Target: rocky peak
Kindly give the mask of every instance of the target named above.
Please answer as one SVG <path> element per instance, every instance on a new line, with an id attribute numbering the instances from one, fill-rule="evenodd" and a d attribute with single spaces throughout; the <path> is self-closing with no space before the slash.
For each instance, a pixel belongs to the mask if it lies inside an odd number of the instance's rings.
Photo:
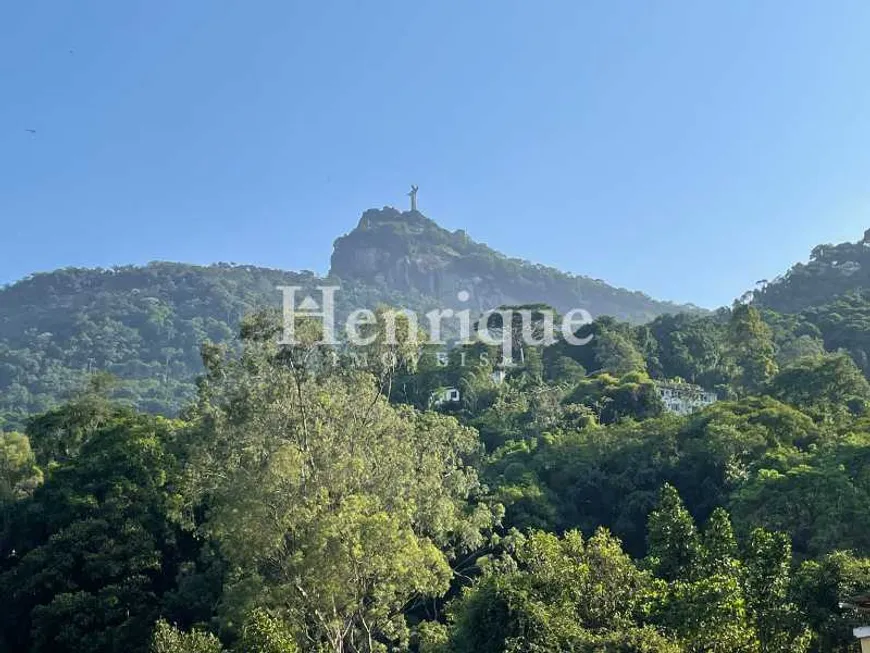
<path id="1" fill-rule="evenodd" d="M 547 303 L 561 311 L 583 307 L 595 316 L 605 314 L 635 322 L 643 322 L 663 313 L 698 309 L 694 307 L 656 301 L 641 293 L 612 287 L 600 280 L 566 274 L 555 269 L 508 257 L 472 239 L 462 230 L 450 232 L 418 211 L 400 211 L 391 207 L 365 210 L 354 230 L 336 240 L 331 260 L 331 275 L 404 293 L 423 294 L 444 307 L 457 305 L 457 295 L 462 291 L 469 293 L 471 300 L 464 306 L 481 311 L 512 304 Z"/>

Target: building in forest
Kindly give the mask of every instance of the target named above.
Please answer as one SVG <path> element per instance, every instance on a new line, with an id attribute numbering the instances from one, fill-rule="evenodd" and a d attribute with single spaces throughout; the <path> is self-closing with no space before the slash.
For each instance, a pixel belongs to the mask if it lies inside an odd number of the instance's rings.
<path id="1" fill-rule="evenodd" d="M 430 406 L 435 407 L 441 407 L 447 404 L 454 404 L 460 402 L 460 393 L 458 389 L 454 387 L 447 387 L 436 390 L 430 397 Z"/>
<path id="2" fill-rule="evenodd" d="M 661 398 L 667 410 L 680 415 L 687 415 L 703 408 L 717 401 L 718 397 L 715 392 L 708 391 L 697 385 L 678 380 L 655 381 L 656 390 Z"/>
<path id="3" fill-rule="evenodd" d="M 839 603 L 840 609 L 848 609 L 853 611 L 859 615 L 865 616 L 870 614 L 870 595 L 865 594 L 847 598 Z M 861 653 L 870 653 L 870 626 L 862 626 L 853 629 L 853 636 L 859 640 Z"/>

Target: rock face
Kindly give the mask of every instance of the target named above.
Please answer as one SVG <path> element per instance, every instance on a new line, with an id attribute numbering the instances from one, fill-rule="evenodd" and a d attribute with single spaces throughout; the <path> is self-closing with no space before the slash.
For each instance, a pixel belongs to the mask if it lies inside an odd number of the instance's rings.
<path id="1" fill-rule="evenodd" d="M 599 280 L 566 274 L 555 269 L 507 257 L 485 245 L 474 241 L 463 231 L 447 231 L 417 211 L 402 212 L 390 207 L 365 211 L 354 231 L 335 240 L 330 275 L 405 294 L 426 296 L 435 304 L 447 307 L 461 306 L 481 311 L 507 305 L 546 303 L 561 311 L 584 308 L 594 316 L 609 315 L 636 323 L 647 321 L 660 314 L 701 310 L 693 306 L 656 301 L 642 293 L 615 288 Z M 470 298 L 463 303 L 457 296 L 464 291 Z"/>

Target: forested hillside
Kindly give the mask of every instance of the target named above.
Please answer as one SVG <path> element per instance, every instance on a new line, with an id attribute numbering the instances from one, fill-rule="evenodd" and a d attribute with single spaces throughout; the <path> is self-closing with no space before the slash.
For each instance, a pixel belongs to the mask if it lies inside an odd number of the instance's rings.
<path id="1" fill-rule="evenodd" d="M 70 269 L 35 275 L 0 291 L 0 411 L 8 413 L 41 411 L 84 383 L 92 371 L 105 371 L 128 381 L 123 392 L 145 410 L 172 413 L 192 397 L 194 376 L 200 372 L 199 345 L 206 340 L 225 342 L 232 338 L 243 315 L 255 307 L 276 303 L 275 285 L 311 282 L 308 276 L 251 268 L 225 266 L 199 267 L 167 263 L 156 263 L 143 267 L 126 267 L 102 270 Z"/>
<path id="2" fill-rule="evenodd" d="M 341 320 L 351 309 L 384 305 L 407 307 L 420 312 L 436 307 L 459 306 L 454 293 L 438 297 L 415 285 L 347 269 L 335 261 L 349 254 L 340 238 L 332 262 L 344 278 L 225 264 L 204 267 L 163 262 L 104 270 L 68 269 L 36 275 L 0 290 L 0 424 L 20 427 L 25 415 L 47 409 L 83 386 L 94 371 L 107 372 L 119 380 L 114 397 L 150 413 L 173 415 L 195 395 L 195 378 L 202 370 L 198 347 L 205 342 L 225 343 L 233 341 L 243 316 L 258 308 L 281 305 L 280 285 L 294 285 L 309 288 L 323 284 L 339 284 L 337 319 Z M 755 303 L 773 333 L 776 360 L 785 364 L 805 354 L 845 350 L 865 373 L 870 375 L 870 291 L 851 283 L 843 285 L 841 274 L 825 267 L 832 279 L 819 294 L 824 299 L 814 306 L 802 299 L 804 281 L 791 281 L 793 272 L 778 284 L 771 284 L 755 295 Z M 729 308 L 714 314 L 686 312 L 660 316 L 643 326 L 602 317 L 602 324 L 616 325 L 613 347 L 619 351 L 629 333 L 653 377 L 677 376 L 712 389 L 725 382 L 720 351 Z M 780 313 L 768 308 L 774 291 L 785 306 L 803 307 L 793 313 Z M 591 372 L 603 367 L 585 353 L 584 363 Z M 483 292 L 472 296 L 476 308 L 487 295 Z M 857 245 L 832 247 L 854 251 Z M 490 300 L 514 298 L 509 296 L 493 295 Z M 362 243 L 356 252 L 371 252 Z"/>
<path id="3" fill-rule="evenodd" d="M 862 225 L 870 175 L 870 2 L 744 2 L 194 1 L 0 2 L 0 653 L 870 653 L 870 223 Z"/>
<path id="4" fill-rule="evenodd" d="M 762 280 L 758 289 L 752 293 L 756 302 L 777 311 L 792 313 L 829 303 L 833 297 L 859 292 L 870 288 L 870 229 L 860 241 L 854 243 L 826 244 L 816 246 L 812 251 L 808 263 L 797 263 L 783 275 L 770 281 Z"/>
<path id="5" fill-rule="evenodd" d="M 107 372 L 124 381 L 114 396 L 148 412 L 173 415 L 193 397 L 195 377 L 202 372 L 198 348 L 206 341 L 226 343 L 237 333 L 242 316 L 258 308 L 279 306 L 281 299 L 277 286 L 341 285 L 336 297 L 338 320 L 352 310 L 385 304 L 417 310 L 456 305 L 458 290 L 470 291 L 472 308 L 478 311 L 537 298 L 564 310 L 585 306 L 593 315 L 608 314 L 638 322 L 682 307 L 614 288 L 602 282 L 565 275 L 558 271 L 507 258 L 461 234 L 451 234 L 420 214 L 386 209 L 365 212 L 357 230 L 337 240 L 331 277 L 324 279 L 307 272 L 293 272 L 227 264 L 204 266 L 164 263 L 103 269 L 67 269 L 37 274 L 0 290 L 0 425 L 19 425 L 25 414 L 45 410 L 81 386 L 93 371 Z"/>
<path id="6" fill-rule="evenodd" d="M 870 593 L 870 412 L 868 291 L 824 267 L 824 302 L 803 301 L 807 281 L 792 272 L 774 299 L 770 288 L 714 313 L 661 314 L 642 324 L 602 315 L 573 334 L 558 333 L 552 342 L 525 340 L 546 329 L 546 303 L 510 306 L 492 327 L 518 350 L 507 360 L 501 343 L 478 342 L 445 348 L 427 342 L 408 319 L 383 306 L 365 332 L 367 344 L 323 346 L 320 321 L 298 317 L 294 345 L 280 345 L 279 284 L 308 287 L 340 278 L 227 265 L 200 267 L 158 263 L 141 268 L 63 271 L 33 276 L 0 292 L 4 422 L 0 428 L 0 650 L 12 653 L 268 653 L 321 652 L 518 653 L 526 651 L 604 653 L 846 653 L 854 650 L 853 628 L 869 617 L 842 605 Z M 407 267 L 409 283 L 344 268 L 334 259 L 333 275 L 344 274 L 339 320 L 352 308 L 382 304 L 426 310 L 444 289 L 422 287 Z M 717 402 L 686 416 L 668 412 L 656 383 L 665 379 L 678 386 L 690 381 L 716 393 Z M 386 340 L 392 319 L 397 342 Z"/>
<path id="7" fill-rule="evenodd" d="M 499 358 L 499 346 L 478 344 L 455 348 L 445 361 L 436 348 L 415 345 L 406 328 L 394 346 L 380 339 L 356 350 L 336 350 L 320 345 L 317 322 L 300 321 L 297 345 L 278 346 L 278 316 L 263 312 L 245 318 L 236 347 L 206 346 L 202 352 L 206 372 L 181 420 L 143 414 L 106 398 L 101 374 L 68 404 L 30 418 L 23 433 L 3 433 L 0 480 L 0 648 L 15 653 L 278 653 L 326 651 L 697 653 L 715 651 L 846 653 L 853 650 L 852 630 L 863 618 L 838 603 L 870 590 L 870 476 L 870 385 L 847 353 L 814 351 L 785 329 L 771 329 L 754 306 L 743 304 L 712 317 L 666 316 L 639 327 L 604 318 L 585 328 L 595 337 L 585 345 L 524 346 L 515 364 Z M 685 418 L 667 413 L 649 374 L 694 377 L 717 387 L 722 400 Z M 460 398 L 433 410 L 432 398 L 443 386 L 461 388 Z M 508 371 L 502 383 L 492 375 L 498 368 Z M 384 335 L 384 312 L 373 333 Z"/>

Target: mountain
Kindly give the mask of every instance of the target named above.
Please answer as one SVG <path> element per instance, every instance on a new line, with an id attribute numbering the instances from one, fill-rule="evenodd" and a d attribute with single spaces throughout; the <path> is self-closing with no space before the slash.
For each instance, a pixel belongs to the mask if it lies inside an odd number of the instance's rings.
<path id="1" fill-rule="evenodd" d="M 808 263 L 796 263 L 783 275 L 769 282 L 765 281 L 760 282 L 760 288 L 752 293 L 753 301 L 758 305 L 781 312 L 795 313 L 810 307 L 826 304 L 836 297 L 870 288 L 870 230 L 867 230 L 861 240 L 855 243 L 847 242 L 836 245 L 826 244 L 816 246 L 812 251 Z"/>
<path id="2" fill-rule="evenodd" d="M 457 293 L 464 291 L 470 293 L 470 308 L 481 311 L 504 305 L 546 303 L 563 312 L 576 308 L 584 308 L 594 316 L 607 315 L 636 324 L 646 322 L 664 313 L 703 312 L 698 307 L 654 300 L 643 293 L 614 287 L 598 279 L 568 274 L 553 268 L 506 256 L 472 239 L 462 230 L 450 232 L 417 211 L 401 212 L 393 208 L 366 210 L 354 231 L 335 240 L 330 274 L 341 279 L 358 281 L 367 285 L 435 298 L 441 306 L 457 305 Z"/>
<path id="3" fill-rule="evenodd" d="M 278 286 L 298 286 L 309 289 L 321 284 L 339 284 L 338 280 L 321 279 L 309 272 L 291 272 L 257 267 L 220 264 L 201 266 L 156 261 L 144 266 L 127 266 L 108 269 L 66 269 L 32 275 L 0 290 L 0 423 L 16 423 L 23 414 L 41 412 L 85 385 L 92 372 L 105 371 L 126 381 L 116 396 L 146 411 L 174 415 L 193 395 L 195 377 L 201 372 L 200 345 L 206 341 L 225 343 L 234 340 L 243 316 L 258 308 L 281 305 Z M 336 311 L 338 320 L 352 306 L 375 306 L 380 303 L 416 306 L 409 297 L 381 289 L 370 289 L 349 281 L 341 283 L 341 304 Z"/>
<path id="4" fill-rule="evenodd" d="M 227 342 L 234 338 L 242 316 L 258 307 L 279 306 L 281 295 L 276 286 L 341 285 L 336 297 L 338 320 L 352 309 L 386 304 L 421 311 L 458 304 L 457 293 L 463 289 L 471 294 L 466 306 L 479 311 L 507 304 L 546 302 L 558 309 L 585 308 L 594 316 L 606 314 L 638 324 L 661 314 L 699 310 L 694 307 L 655 301 L 642 293 L 613 288 L 604 282 L 509 258 L 469 238 L 463 231 L 448 232 L 420 213 L 386 209 L 365 211 L 356 229 L 336 240 L 329 277 L 322 278 L 310 273 L 223 264 L 200 266 L 163 262 L 106 269 L 66 269 L 32 275 L 0 290 L 0 427 L 18 424 L 24 414 L 40 412 L 84 385 L 94 371 L 106 371 L 126 381 L 117 396 L 145 410 L 173 415 L 195 392 L 194 380 L 202 368 L 198 350 L 202 341 Z"/>
<path id="5" fill-rule="evenodd" d="M 784 274 L 772 280 L 759 282 L 759 288 L 749 293 L 752 303 L 767 312 L 769 321 L 781 323 L 804 339 L 812 339 L 822 343 L 828 351 L 846 351 L 870 379 L 870 229 L 860 241 L 818 245 L 811 251 L 808 263 L 796 263 Z"/>

